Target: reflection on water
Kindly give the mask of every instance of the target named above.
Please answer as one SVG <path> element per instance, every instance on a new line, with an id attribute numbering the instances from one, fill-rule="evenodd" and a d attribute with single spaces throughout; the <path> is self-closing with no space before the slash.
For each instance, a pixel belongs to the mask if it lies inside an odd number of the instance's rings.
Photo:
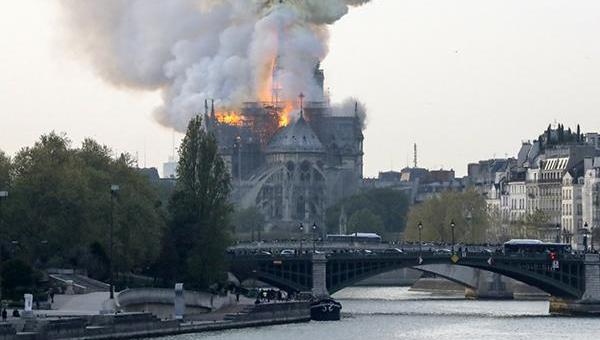
<path id="1" fill-rule="evenodd" d="M 361 315 L 443 315 L 454 316 L 465 315 L 483 317 L 505 317 L 528 316 L 548 316 L 548 301 L 476 301 L 464 299 L 464 295 L 443 295 L 409 291 L 408 288 L 384 287 L 377 287 L 366 289 L 362 287 L 351 287 L 339 292 L 335 297 L 343 302 L 344 312 L 354 316 Z"/>
<path id="2" fill-rule="evenodd" d="M 415 292 L 411 292 L 404 288 L 352 287 L 339 292 L 335 296 L 343 305 L 344 319 L 338 322 L 316 322 L 199 334 L 185 335 L 162 338 L 176 340 L 194 340 L 198 339 L 217 340 L 221 339 L 292 340 L 317 340 L 321 339 L 334 340 L 359 339 L 386 340 L 391 339 L 484 339 L 592 339 L 600 335 L 600 320 L 593 318 L 569 318 L 548 316 L 548 301 L 471 301 L 455 295 L 446 296 Z"/>

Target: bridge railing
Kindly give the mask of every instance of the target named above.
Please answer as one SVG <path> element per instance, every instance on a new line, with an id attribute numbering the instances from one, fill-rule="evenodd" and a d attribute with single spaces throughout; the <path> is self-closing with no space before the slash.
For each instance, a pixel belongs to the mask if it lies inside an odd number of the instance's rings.
<path id="1" fill-rule="evenodd" d="M 444 248 L 435 249 L 431 248 L 420 250 L 418 248 L 404 249 L 394 252 L 388 252 L 380 250 L 372 250 L 351 248 L 329 249 L 317 248 L 317 253 L 323 253 L 328 257 L 374 257 L 397 258 L 438 257 L 451 257 L 454 253 L 460 258 L 479 257 L 494 258 L 534 259 L 538 260 L 543 259 L 550 260 L 549 254 L 543 253 L 505 253 L 500 249 L 491 250 L 486 248 L 479 250 L 457 250 L 453 253 L 451 250 Z M 282 254 L 280 249 L 263 248 L 259 251 L 255 249 L 229 249 L 229 255 L 233 257 L 237 257 L 270 258 L 287 259 L 294 258 L 303 258 L 310 257 L 313 252 L 313 248 L 305 249 L 301 252 L 289 253 Z M 585 254 L 573 253 L 562 253 L 558 255 L 558 260 L 583 260 Z"/>

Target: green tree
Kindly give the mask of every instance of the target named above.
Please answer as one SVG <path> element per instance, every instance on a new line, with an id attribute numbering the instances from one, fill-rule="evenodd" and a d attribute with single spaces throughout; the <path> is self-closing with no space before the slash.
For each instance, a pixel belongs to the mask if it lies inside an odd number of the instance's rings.
<path id="1" fill-rule="evenodd" d="M 540 209 L 535 209 L 533 212 L 526 215 L 525 220 L 525 224 L 533 226 L 540 227 L 544 226 L 548 224 L 550 220 L 549 216 L 543 211 Z"/>
<path id="2" fill-rule="evenodd" d="M 510 237 L 513 238 L 518 238 L 537 239 L 541 237 L 540 230 L 545 227 L 549 226 L 550 219 L 548 215 L 540 209 L 537 209 L 532 212 L 526 215 L 524 221 L 514 222 L 511 224 Z"/>
<path id="3" fill-rule="evenodd" d="M 109 215 L 111 205 L 110 184 L 119 184 L 121 188 L 115 204 L 115 263 L 118 271 L 142 271 L 155 261 L 165 223 L 161 210 L 157 208 L 158 196 L 155 189 L 148 181 L 132 164 L 127 154 L 116 160 L 111 157 L 112 150 L 89 139 L 85 140 L 80 148 L 72 148 L 70 140 L 64 135 L 51 133 L 43 136 L 33 146 L 24 148 L 14 157 L 10 198 L 6 203 L 7 234 L 10 240 L 18 240 L 20 245 L 18 256 L 27 262 L 43 267 L 49 259 L 53 265 L 80 268 L 88 268 L 91 275 L 97 274 L 91 244 L 101 245 L 104 253 L 108 253 Z"/>
<path id="4" fill-rule="evenodd" d="M 418 240 L 418 224 L 422 223 L 423 227 L 422 234 L 422 240 L 448 242 L 451 240 L 451 229 L 450 225 L 451 221 L 455 221 L 455 242 L 482 243 L 487 242 L 487 234 L 489 223 L 487 208 L 487 204 L 482 196 L 473 190 L 468 190 L 464 192 L 445 192 L 418 205 L 413 206 L 409 212 L 408 223 L 405 235 L 405 239 L 414 241 Z"/>
<path id="5" fill-rule="evenodd" d="M 225 272 L 224 252 L 230 241 L 230 215 L 233 209 L 228 201 L 230 190 L 230 178 L 224 162 L 218 153 L 217 143 L 213 135 L 207 134 L 202 127 L 201 118 L 197 116 L 191 120 L 181 146 L 176 188 L 169 204 L 171 218 L 169 239 L 165 245 L 166 249 L 176 250 L 176 254 L 165 253 L 165 257 L 177 259 L 171 280 L 182 280 L 195 288 L 204 288 L 224 278 Z"/>
<path id="6" fill-rule="evenodd" d="M 361 232 L 367 232 L 376 233 L 380 235 L 385 231 L 382 219 L 377 215 L 373 214 L 370 210 L 366 209 L 361 209 L 354 212 L 350 217 L 348 221 L 348 233 Z"/>
<path id="7" fill-rule="evenodd" d="M 488 208 L 488 216 L 489 226 L 487 236 L 488 241 L 496 243 L 502 243 L 507 241 L 510 239 L 509 226 L 509 222 L 503 217 L 499 206 L 492 206 Z"/>
<path id="8" fill-rule="evenodd" d="M 255 234 L 263 231 L 265 223 L 265 217 L 256 206 L 252 206 L 244 209 L 237 210 L 234 214 L 233 219 L 233 223 L 235 227 L 235 232 L 250 232 L 252 240 L 256 239 L 255 238 Z"/>
<path id="9" fill-rule="evenodd" d="M 328 230 L 337 232 L 342 205 L 349 217 L 358 210 L 366 209 L 381 219 L 383 224 L 383 230 L 389 232 L 399 232 L 403 231 L 406 225 L 406 220 L 410 202 L 404 193 L 393 189 L 386 188 L 382 189 L 374 189 L 365 191 L 352 196 L 343 200 L 326 211 L 326 222 Z"/>
<path id="10" fill-rule="evenodd" d="M 0 191 L 7 190 L 9 189 L 10 183 L 10 177 L 11 161 L 9 157 L 7 157 L 5 153 L 0 150 Z"/>
<path id="11" fill-rule="evenodd" d="M 18 300 L 22 298 L 22 294 L 32 292 L 35 282 L 34 272 L 30 265 L 19 259 L 12 259 L 4 262 L 1 268 L 2 290 L 2 296 L 6 298 L 16 299 Z"/>

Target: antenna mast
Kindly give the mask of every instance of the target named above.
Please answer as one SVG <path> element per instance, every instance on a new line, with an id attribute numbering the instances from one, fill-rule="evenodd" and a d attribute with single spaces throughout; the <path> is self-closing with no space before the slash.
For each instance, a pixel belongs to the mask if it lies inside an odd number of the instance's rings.
<path id="1" fill-rule="evenodd" d="M 414 168 L 417 168 L 418 166 L 418 160 L 417 155 L 418 157 L 417 150 L 417 145 L 418 144 L 414 143 L 414 157 L 413 161 L 414 163 Z"/>

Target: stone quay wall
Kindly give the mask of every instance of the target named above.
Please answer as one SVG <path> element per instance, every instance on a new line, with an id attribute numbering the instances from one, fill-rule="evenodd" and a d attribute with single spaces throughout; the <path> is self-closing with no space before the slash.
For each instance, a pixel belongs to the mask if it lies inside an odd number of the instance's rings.
<path id="1" fill-rule="evenodd" d="M 251 306 L 251 312 L 238 315 L 234 315 L 221 321 L 207 322 L 182 321 L 174 320 L 160 320 L 150 313 L 130 313 L 110 315 L 96 315 L 84 317 L 62 318 L 36 320 L 35 325 L 27 332 L 16 333 L 9 323 L 0 328 L 0 340 L 85 340 L 124 339 L 145 338 L 171 335 L 263 326 L 310 321 L 310 305 L 305 302 L 287 302 Z"/>

